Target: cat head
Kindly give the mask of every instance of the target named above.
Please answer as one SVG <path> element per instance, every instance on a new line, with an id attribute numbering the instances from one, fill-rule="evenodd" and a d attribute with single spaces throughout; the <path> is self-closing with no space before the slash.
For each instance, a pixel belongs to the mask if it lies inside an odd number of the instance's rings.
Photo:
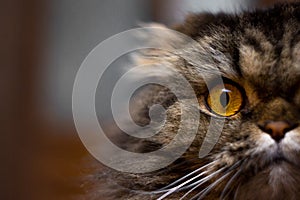
<path id="1" fill-rule="evenodd" d="M 134 140 L 124 137 L 118 137 L 123 148 L 139 152 L 148 152 L 161 148 L 170 142 L 175 136 L 180 126 L 181 107 L 185 106 L 187 110 L 199 109 L 200 113 L 198 131 L 195 139 L 185 154 L 171 165 L 163 169 L 147 174 L 136 174 L 116 175 L 117 179 L 124 183 L 128 186 L 128 178 L 132 179 L 129 185 L 134 189 L 140 189 L 156 190 L 148 194 L 157 197 L 169 198 L 190 197 L 200 198 L 255 199 L 269 198 L 276 199 L 295 199 L 300 196 L 300 63 L 300 4 L 281 4 L 267 10 L 258 10 L 235 15 L 222 14 L 214 15 L 210 14 L 190 15 L 183 24 L 179 25 L 175 29 L 197 41 L 198 46 L 190 46 L 184 43 L 173 55 L 156 50 L 145 51 L 137 60 L 139 64 L 150 63 L 154 60 L 170 65 L 184 76 L 192 86 L 199 104 L 198 109 L 188 104 L 181 105 L 176 97 L 169 89 L 159 85 L 149 85 L 139 91 L 133 99 L 132 108 L 132 115 L 137 124 L 144 125 L 149 123 L 149 107 L 153 104 L 162 104 L 166 109 L 166 118 L 165 123 L 159 134 L 150 139 Z M 212 118 L 216 120 L 216 128 L 218 120 L 224 122 L 220 136 L 211 152 L 205 158 L 199 158 L 199 150 L 206 136 Z M 164 37 L 163 43 L 175 42 L 177 38 Z M 183 124 L 188 127 L 195 127 L 195 121 L 190 121 Z M 164 79 L 168 79 L 169 74 L 165 74 Z M 217 77 L 221 76 L 222 83 Z"/>

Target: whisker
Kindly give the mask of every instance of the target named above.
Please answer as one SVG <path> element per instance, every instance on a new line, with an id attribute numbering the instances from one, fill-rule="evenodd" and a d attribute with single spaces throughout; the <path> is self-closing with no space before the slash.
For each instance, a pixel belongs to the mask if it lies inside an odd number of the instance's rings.
<path id="1" fill-rule="evenodd" d="M 188 188 L 192 187 L 194 188 L 191 189 L 179 199 L 181 200 L 188 196 L 189 194 L 199 187 L 204 183 L 205 183 L 215 176 L 216 175 L 217 175 L 225 169 L 227 167 L 224 167 L 220 169 L 206 177 L 188 186 L 190 187 Z M 194 187 L 192 186 L 196 186 Z"/>
<path id="2" fill-rule="evenodd" d="M 187 178 L 196 173 L 206 168 L 211 166 L 217 162 L 217 160 L 214 161 L 209 163 L 195 170 L 176 181 L 160 189 L 153 191 L 139 191 L 135 190 L 134 192 L 136 193 L 143 194 L 159 194 L 168 192 L 174 188 L 169 188 L 171 187 L 182 181 Z M 200 174 L 195 177 L 197 178 L 199 177 L 204 174 L 209 172 L 205 171 Z M 194 180 L 195 178 L 193 177 L 192 179 Z M 190 182 L 189 180 L 186 184 L 189 182 Z"/>
<path id="3" fill-rule="evenodd" d="M 224 188 L 221 194 L 220 199 L 224 199 L 230 192 L 231 190 L 228 191 L 229 188 L 234 180 L 240 175 L 243 170 L 243 166 L 245 165 L 246 161 L 245 159 L 240 167 L 240 169 L 233 175 Z"/>
<path id="4" fill-rule="evenodd" d="M 208 171 L 205 171 L 201 173 L 196 176 L 191 178 L 184 182 L 179 185 L 169 189 L 159 190 L 148 192 L 143 192 L 141 193 L 148 194 L 156 194 L 167 193 L 165 194 L 161 197 L 159 199 L 165 198 L 165 197 L 170 195 L 172 193 L 176 191 L 181 191 L 181 188 L 185 185 L 194 180 L 208 173 Z"/>
<path id="5" fill-rule="evenodd" d="M 239 161 L 233 165 L 228 169 L 226 170 L 225 175 L 220 178 L 215 182 L 208 186 L 209 187 L 203 190 L 192 198 L 193 199 L 197 198 L 199 196 L 204 192 L 206 196 L 207 191 L 208 192 L 217 184 L 225 178 L 232 172 L 230 171 L 237 167 L 241 161 Z M 204 183 L 199 183 L 199 185 L 197 185 L 185 194 L 181 199 L 182 199 L 188 196 L 190 193 L 203 184 Z M 218 174 L 223 171 L 223 170 L 227 168 L 226 166 L 222 168 L 210 175 L 214 175 L 213 176 Z M 204 182 L 206 182 L 210 180 L 211 178 L 208 180 Z M 209 190 L 209 191 L 206 190 L 210 189 Z M 213 187 L 211 187 L 212 185 Z"/>
<path id="6" fill-rule="evenodd" d="M 240 182 L 235 192 L 234 196 L 234 200 L 238 199 L 237 198 L 238 192 L 241 184 Z"/>
<path id="7" fill-rule="evenodd" d="M 192 178 L 177 186 L 168 190 L 167 189 L 167 193 L 160 197 L 158 200 L 161 200 L 173 193 L 185 185 L 194 180 L 198 178 L 199 177 L 200 177 L 205 174 L 209 172 L 206 171 L 204 172 L 203 172 L 196 176 Z"/>
<path id="8" fill-rule="evenodd" d="M 194 183 L 191 184 L 185 187 L 182 187 L 185 185 L 199 177 L 200 177 L 205 174 L 208 173 L 207 171 L 203 172 L 195 177 L 192 178 L 183 183 L 178 186 L 171 189 L 165 194 L 158 199 L 159 200 L 161 200 L 175 192 L 181 191 L 192 187 L 195 185 L 199 185 L 203 184 L 201 182 L 205 183 L 206 182 L 211 179 L 214 175 L 218 173 L 225 168 L 225 167 L 211 174 L 210 175 L 199 180 Z"/>
<path id="9" fill-rule="evenodd" d="M 225 195 L 228 196 L 226 195 L 228 190 L 230 186 L 233 181 L 234 179 L 235 181 L 235 178 L 239 176 L 242 171 L 240 168 L 230 179 L 223 190 L 221 194 L 220 199 L 224 199 Z M 229 192 L 228 193 L 229 195 Z"/>
<path id="10" fill-rule="evenodd" d="M 181 178 L 170 184 L 160 189 L 160 190 L 164 190 L 169 188 L 173 186 L 187 178 L 196 173 L 204 169 L 205 168 L 210 166 L 216 163 L 217 161 L 218 160 L 211 162 L 205 165 L 200 168 L 195 170 Z"/>
<path id="11" fill-rule="evenodd" d="M 200 192 L 200 193 L 196 195 L 191 199 L 194 199 L 198 197 L 199 196 L 198 200 L 200 200 L 204 198 L 211 190 L 226 178 L 234 171 L 231 171 L 238 167 L 238 165 L 243 161 L 239 161 L 237 162 L 228 169 L 223 176 L 222 176 L 210 185 L 205 189 Z"/>
<path id="12" fill-rule="evenodd" d="M 206 189 L 198 194 L 199 195 L 195 195 L 197 196 L 202 195 L 197 199 L 199 200 L 203 199 L 212 189 L 226 178 L 233 172 L 231 171 L 229 172 L 228 172 L 212 184 Z M 190 200 L 194 199 L 196 198 L 193 198 Z"/>

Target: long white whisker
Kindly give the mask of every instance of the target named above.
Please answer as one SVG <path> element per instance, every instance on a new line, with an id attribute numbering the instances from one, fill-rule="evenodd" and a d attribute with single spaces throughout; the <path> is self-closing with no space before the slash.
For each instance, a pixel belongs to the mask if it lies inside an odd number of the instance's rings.
<path id="1" fill-rule="evenodd" d="M 226 185 L 221 194 L 220 199 L 223 199 L 225 197 L 226 193 L 231 185 L 231 184 L 235 178 L 239 176 L 242 171 L 241 169 L 237 171 L 231 178 Z"/>
<path id="2" fill-rule="evenodd" d="M 204 183 L 208 181 L 216 175 L 223 171 L 226 167 L 224 167 L 220 169 L 206 177 L 190 185 L 189 187 L 193 187 L 192 186 L 196 185 L 196 186 L 189 190 L 185 195 L 180 198 L 180 200 L 184 199 L 186 197 L 193 191 L 197 188 L 201 186 Z"/>
<path id="3" fill-rule="evenodd" d="M 233 181 L 240 175 L 243 169 L 244 164 L 245 166 L 246 161 L 244 160 L 242 165 L 241 165 L 239 170 L 233 175 L 224 188 L 221 195 L 220 199 L 222 199 L 226 197 L 227 196 L 226 194 Z"/>
<path id="4" fill-rule="evenodd" d="M 209 172 L 206 171 L 204 172 L 203 172 L 194 177 L 193 177 L 190 179 L 184 182 L 179 185 L 169 189 L 153 191 L 149 192 L 142 192 L 145 194 L 157 194 L 166 193 L 157 200 L 160 200 L 168 196 L 174 192 L 177 191 L 181 191 L 178 189 L 180 189 L 185 185 L 194 180 L 206 174 L 207 173 Z"/>
<path id="5" fill-rule="evenodd" d="M 169 188 L 173 186 L 187 178 L 196 173 L 204 169 L 205 168 L 210 166 L 216 163 L 217 161 L 218 160 L 211 162 L 205 165 L 200 168 L 195 170 L 181 178 L 170 184 L 169 185 L 162 188 L 159 190 L 164 190 Z"/>
<path id="6" fill-rule="evenodd" d="M 212 162 L 211 162 L 205 165 L 198 169 L 197 169 L 172 183 L 170 185 L 166 186 L 165 187 L 155 191 L 149 191 L 151 192 L 145 191 L 139 191 L 140 194 L 159 194 L 169 192 L 171 189 L 173 192 L 174 188 L 177 188 L 178 186 L 172 188 L 168 188 L 172 186 L 173 186 L 187 178 L 192 175 L 214 164 L 218 161 L 217 160 Z M 209 172 L 205 171 L 195 177 L 192 178 L 185 182 L 184 183 L 186 184 L 181 184 L 180 187 L 185 186 L 183 185 L 187 184 L 193 180 Z"/>
<path id="7" fill-rule="evenodd" d="M 212 189 L 226 178 L 232 173 L 232 170 L 236 168 L 242 161 L 239 161 L 237 162 L 228 169 L 225 173 L 225 175 L 224 175 L 218 179 L 210 185 L 205 189 L 198 194 L 193 197 L 192 199 L 194 199 L 198 197 L 199 196 L 201 196 L 197 199 L 199 200 L 203 199 Z"/>
<path id="8" fill-rule="evenodd" d="M 211 174 L 210 176 L 212 176 L 211 178 L 204 182 L 199 182 L 199 184 L 196 181 L 195 185 L 197 183 L 198 185 L 197 185 L 186 193 L 183 197 L 180 198 L 180 200 L 181 200 L 186 197 L 193 191 L 204 183 L 208 181 L 213 177 L 216 175 L 217 175 L 225 169 L 227 168 L 226 166 L 222 168 Z M 231 174 L 226 172 L 229 172 L 237 166 L 241 161 L 239 161 L 236 163 L 228 169 L 227 170 L 225 173 L 227 173 L 224 175 L 229 174 Z M 193 199 L 199 197 L 197 196 L 202 195 L 200 194 L 206 190 L 202 191 L 198 194 L 193 197 Z M 212 182 L 211 186 L 213 184 Z M 224 178 L 226 178 L 225 176 Z M 209 185 L 208 187 L 210 187 Z"/>
<path id="9" fill-rule="evenodd" d="M 196 196 L 202 195 L 197 199 L 199 200 L 203 199 L 212 189 L 226 178 L 232 173 L 230 172 L 228 172 L 220 178 L 208 187 L 208 188 L 201 192 L 197 195 Z M 194 199 L 193 197 L 192 199 Z"/>
<path id="10" fill-rule="evenodd" d="M 169 191 L 158 199 L 159 200 L 161 200 L 168 196 L 182 187 L 192 181 L 199 177 L 200 177 L 205 174 L 209 172 L 206 171 L 204 172 L 203 172 L 196 176 L 190 179 L 179 185 L 168 190 Z"/>

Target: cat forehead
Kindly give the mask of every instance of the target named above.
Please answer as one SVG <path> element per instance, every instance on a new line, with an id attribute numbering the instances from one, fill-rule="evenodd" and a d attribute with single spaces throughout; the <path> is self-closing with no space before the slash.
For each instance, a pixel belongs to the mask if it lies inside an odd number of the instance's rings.
<path id="1" fill-rule="evenodd" d="M 268 36 L 258 29 L 246 29 L 241 39 L 238 47 L 239 51 L 239 65 L 242 77 L 251 82 L 258 87 L 266 89 L 281 89 L 284 91 L 298 83 L 300 78 L 300 61 L 299 57 L 300 53 L 299 32 L 299 24 L 286 23 L 284 27 L 284 31 L 281 38 L 274 42 L 272 42 Z"/>
<path id="2" fill-rule="evenodd" d="M 266 12 L 261 11 L 243 14 L 238 16 L 220 16 L 220 19 L 213 19 L 211 24 L 207 24 L 198 27 L 199 35 L 198 39 L 200 44 L 205 46 L 209 45 L 214 50 L 219 52 L 224 56 L 222 60 L 230 63 L 226 66 L 223 62 L 214 69 L 226 72 L 236 72 L 234 76 L 237 74 L 242 78 L 248 81 L 256 87 L 265 90 L 270 90 L 271 94 L 275 90 L 280 90 L 284 92 L 299 83 L 300 76 L 300 27 L 299 23 L 300 19 L 300 15 L 299 4 L 279 6 Z M 231 77 L 231 74 L 224 73 L 225 77 Z M 228 70 L 229 67 L 235 70 Z M 194 32 L 190 35 L 196 35 Z M 199 27 L 205 28 L 200 30 Z"/>

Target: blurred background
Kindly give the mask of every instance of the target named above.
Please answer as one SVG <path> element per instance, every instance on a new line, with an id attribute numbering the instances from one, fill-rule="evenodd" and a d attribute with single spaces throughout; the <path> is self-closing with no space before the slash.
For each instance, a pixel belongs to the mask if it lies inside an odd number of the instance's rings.
<path id="1" fill-rule="evenodd" d="M 1 136 L 0 199 L 72 199 L 83 194 L 85 190 L 78 177 L 89 173 L 84 167 L 84 157 L 89 156 L 78 137 L 72 120 L 72 89 L 75 76 L 83 60 L 92 49 L 102 41 L 115 34 L 136 27 L 138 23 L 155 21 L 169 25 L 180 23 L 188 13 L 205 11 L 214 12 L 222 11 L 227 12 L 237 12 L 241 9 L 252 7 L 263 7 L 272 5 L 275 0 L 133 0 L 76 0 L 53 0 L 49 1 L 37 0 L 2 0 L 0 9 L 1 35 L 1 71 L 0 76 L 1 106 Z M 100 98 L 97 102 L 101 105 L 106 98 Z M 106 82 L 108 88 L 112 83 Z"/>

